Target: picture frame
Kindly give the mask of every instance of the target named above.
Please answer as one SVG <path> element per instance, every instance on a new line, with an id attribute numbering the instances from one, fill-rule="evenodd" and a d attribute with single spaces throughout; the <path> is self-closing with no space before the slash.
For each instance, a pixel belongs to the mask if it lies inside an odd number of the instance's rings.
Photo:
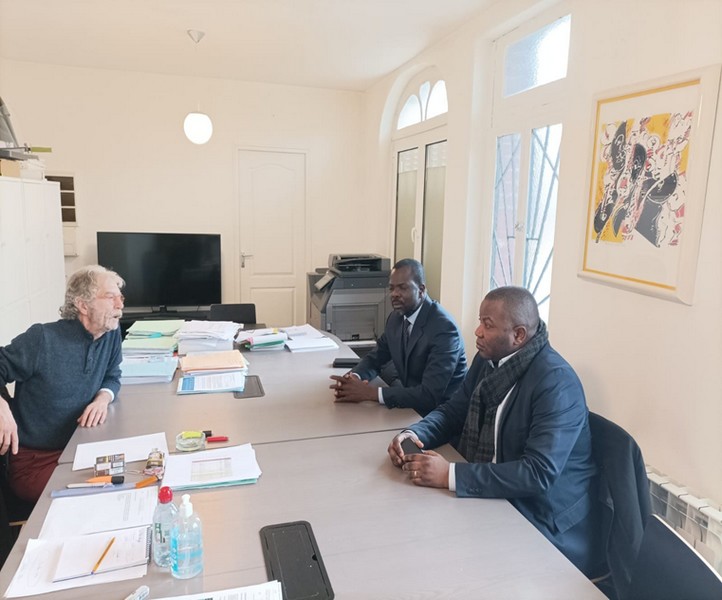
<path id="1" fill-rule="evenodd" d="M 699 246 L 720 83 L 720 64 L 596 95 L 594 99 L 591 165 L 589 172 L 589 192 L 584 233 L 584 245 L 580 277 L 681 303 L 692 304 Z"/>

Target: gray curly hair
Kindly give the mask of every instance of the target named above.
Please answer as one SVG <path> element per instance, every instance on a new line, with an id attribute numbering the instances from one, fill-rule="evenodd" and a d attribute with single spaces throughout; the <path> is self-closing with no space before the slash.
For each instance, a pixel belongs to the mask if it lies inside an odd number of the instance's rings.
<path id="1" fill-rule="evenodd" d="M 64 305 L 60 307 L 59 312 L 62 319 L 77 319 L 80 314 L 76 305 L 76 301 L 80 299 L 86 302 L 92 301 L 98 293 L 102 277 L 107 275 L 113 278 L 118 287 L 122 288 L 125 284 L 124 280 L 116 273 L 99 265 L 91 265 L 82 268 L 72 274 L 67 282 Z"/>

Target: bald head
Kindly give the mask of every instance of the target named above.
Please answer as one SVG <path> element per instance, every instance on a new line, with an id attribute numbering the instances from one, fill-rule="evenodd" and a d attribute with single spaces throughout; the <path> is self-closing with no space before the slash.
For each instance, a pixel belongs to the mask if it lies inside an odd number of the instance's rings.
<path id="1" fill-rule="evenodd" d="M 497 288 L 491 291 L 486 295 L 485 299 L 494 302 L 501 302 L 511 321 L 512 326 L 524 326 L 527 330 L 529 338 L 533 337 L 539 326 L 539 322 L 540 318 L 536 301 L 533 295 L 525 288 L 513 286 L 506 286 Z"/>

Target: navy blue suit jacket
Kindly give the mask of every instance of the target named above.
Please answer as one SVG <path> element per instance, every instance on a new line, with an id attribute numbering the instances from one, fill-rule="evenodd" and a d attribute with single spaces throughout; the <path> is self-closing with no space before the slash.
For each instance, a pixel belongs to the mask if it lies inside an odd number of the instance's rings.
<path id="1" fill-rule="evenodd" d="M 603 545 L 600 541 L 598 506 L 595 502 L 596 467 L 592 457 L 591 438 L 587 408 L 581 383 L 569 364 L 547 344 L 537 355 L 511 392 L 500 417 L 496 463 L 457 463 L 455 467 L 457 497 L 506 498 L 585 574 L 598 574 L 599 565 L 603 560 Z M 462 432 L 471 396 L 478 383 L 484 362 L 477 354 L 462 387 L 448 402 L 411 427 L 428 449 L 440 446 Z"/>
<path id="2" fill-rule="evenodd" d="M 370 380 L 377 376 L 385 364 L 392 360 L 397 371 L 401 385 L 384 388 L 383 393 L 384 402 L 388 408 L 398 407 L 413 408 L 423 416 L 450 398 L 462 384 L 466 370 L 466 360 L 460 332 L 454 320 L 441 305 L 426 296 L 411 330 L 405 359 L 402 346 L 403 315 L 396 310 L 389 315 L 384 332 L 379 338 L 375 349 L 368 353 L 353 370 L 363 379 Z"/>

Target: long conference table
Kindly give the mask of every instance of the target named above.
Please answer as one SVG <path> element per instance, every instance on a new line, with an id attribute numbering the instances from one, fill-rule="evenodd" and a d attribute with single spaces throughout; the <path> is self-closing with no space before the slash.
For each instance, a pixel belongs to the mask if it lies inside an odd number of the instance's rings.
<path id="1" fill-rule="evenodd" d="M 335 357 L 354 355 L 343 343 L 338 350 L 297 353 L 283 352 L 247 353 L 251 374 L 259 375 L 266 395 L 256 398 L 235 398 L 232 393 L 176 396 L 177 383 L 124 386 L 104 425 L 75 432 L 43 494 L 0 573 L 0 587 L 4 593 L 18 567 L 29 538 L 37 538 L 50 505 L 50 491 L 84 480 L 89 472 L 71 470 L 77 444 L 164 431 L 171 450 L 177 433 L 189 429 L 211 429 L 215 435 L 228 435 L 229 445 L 251 442 L 263 473 L 256 484 L 191 492 L 192 502 L 202 520 L 205 564 L 204 573 L 190 580 L 177 580 L 151 563 L 145 578 L 71 589 L 37 597 L 64 599 L 123 598 L 143 583 L 151 588 L 150 599 L 207 592 L 268 581 L 259 533 L 262 526 L 293 521 L 309 521 L 337 599 L 432 599 L 451 598 L 604 600 L 602 593 L 505 500 L 460 499 L 448 491 L 414 486 L 389 460 L 385 449 L 395 433 L 419 419 L 410 409 L 388 409 L 375 403 L 350 404 L 334 403 L 328 376 L 345 372 L 330 365 Z M 464 460 L 448 445 L 439 451 L 449 460 Z"/>

